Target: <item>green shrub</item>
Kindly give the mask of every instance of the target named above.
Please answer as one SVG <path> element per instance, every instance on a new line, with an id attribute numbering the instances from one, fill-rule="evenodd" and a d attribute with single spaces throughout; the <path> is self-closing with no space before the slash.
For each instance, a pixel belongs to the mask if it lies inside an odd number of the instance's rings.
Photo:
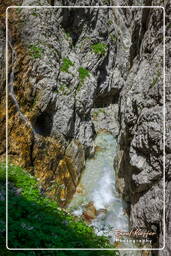
<path id="1" fill-rule="evenodd" d="M 40 193 L 39 185 L 34 177 L 29 174 L 21 168 L 16 166 L 10 165 L 9 169 L 8 208 L 8 229 L 9 247 L 12 248 L 97 248 L 113 248 L 105 237 L 96 236 L 92 228 L 88 226 L 82 221 L 75 218 L 65 211 L 59 208 L 56 202 Z M 1 218 L 0 223 L 1 227 L 0 232 L 1 237 L 0 244 L 1 255 L 25 255 L 25 253 L 24 251 L 20 253 L 7 251 L 4 246 L 5 240 L 5 181 L 5 165 L 0 163 L 0 214 Z M 55 255 L 60 256 L 73 255 L 84 256 L 104 255 L 116 255 L 116 252 L 110 251 L 104 251 L 103 253 L 92 251 L 79 252 L 75 251 L 71 252 L 63 251 L 64 252 L 53 251 L 52 254 L 49 253 L 43 252 L 31 252 L 27 255 Z"/>
<path id="2" fill-rule="evenodd" d="M 110 0 L 104 0 L 102 1 L 104 5 L 110 5 Z"/>
<path id="3" fill-rule="evenodd" d="M 95 121 L 97 119 L 100 114 L 106 114 L 106 113 L 105 109 L 101 108 L 100 108 L 96 109 L 96 110 L 92 112 L 92 116 L 94 119 Z"/>
<path id="4" fill-rule="evenodd" d="M 15 10 L 18 14 L 20 14 L 22 10 L 22 8 L 16 7 Z"/>
<path id="5" fill-rule="evenodd" d="M 110 34 L 110 38 L 114 43 L 117 39 L 116 35 Z"/>
<path id="6" fill-rule="evenodd" d="M 77 91 L 78 93 L 81 89 L 83 84 L 80 82 L 77 87 Z"/>
<path id="7" fill-rule="evenodd" d="M 58 92 L 64 94 L 62 95 L 66 95 L 70 93 L 71 91 L 71 89 L 66 86 L 68 85 L 64 84 L 60 84 L 56 91 L 58 94 Z"/>
<path id="8" fill-rule="evenodd" d="M 79 78 L 82 83 L 85 79 L 86 78 L 90 76 L 90 72 L 85 68 L 84 67 L 80 67 L 78 70 L 79 74 Z"/>
<path id="9" fill-rule="evenodd" d="M 161 71 L 159 70 L 158 69 L 155 77 L 154 77 L 150 85 L 150 89 L 151 88 L 158 84 L 159 81 L 161 76 Z"/>
<path id="10" fill-rule="evenodd" d="M 36 58 L 40 58 L 42 56 L 43 50 L 42 48 L 37 46 L 38 45 L 30 45 L 29 48 L 29 52 L 32 57 L 36 59 Z"/>
<path id="11" fill-rule="evenodd" d="M 30 14 L 36 17 L 38 17 L 38 13 L 35 11 L 34 11 Z"/>
<path id="12" fill-rule="evenodd" d="M 71 38 L 71 34 L 69 32 L 65 32 L 64 34 L 66 39 L 67 39 Z"/>
<path id="13" fill-rule="evenodd" d="M 111 20 L 109 20 L 107 21 L 108 25 L 112 25 L 113 23 L 113 21 Z"/>
<path id="14" fill-rule="evenodd" d="M 64 84 L 60 84 L 58 88 L 59 91 L 64 92 L 66 90 L 67 86 Z"/>
<path id="15" fill-rule="evenodd" d="M 69 68 L 72 66 L 74 66 L 74 63 L 68 58 L 63 58 L 61 67 L 60 68 L 61 71 L 64 72 L 68 72 Z"/>
<path id="16" fill-rule="evenodd" d="M 104 55 L 106 53 L 107 49 L 107 45 L 103 43 L 96 43 L 98 44 L 93 44 L 91 47 L 92 51 L 96 54 Z"/>

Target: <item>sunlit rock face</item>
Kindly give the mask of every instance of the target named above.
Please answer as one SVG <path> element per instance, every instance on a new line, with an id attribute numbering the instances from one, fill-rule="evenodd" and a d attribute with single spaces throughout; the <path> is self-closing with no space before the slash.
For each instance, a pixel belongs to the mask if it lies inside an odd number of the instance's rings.
<path id="1" fill-rule="evenodd" d="M 66 204 L 73 195 L 85 163 L 85 158 L 93 153 L 93 142 L 97 130 L 91 117 L 91 110 L 96 108 L 117 104 L 118 94 L 124 82 L 118 82 L 119 71 L 111 72 L 116 61 L 115 57 L 117 36 L 114 25 L 114 15 L 112 10 L 68 9 L 9 9 L 8 13 L 9 19 L 9 42 L 8 46 L 9 68 L 9 83 L 8 116 L 9 160 L 25 167 L 39 179 L 43 187 L 43 191 L 57 198 L 62 205 Z M 109 130 L 116 133 L 112 125 L 109 117 Z M 5 126 L 2 135 L 4 139 Z M 116 112 L 109 111 L 116 116 Z M 5 118 L 5 112 L 2 111 Z"/>
<path id="2" fill-rule="evenodd" d="M 51 81 L 47 78 L 46 58 L 49 56 L 44 56 L 40 49 L 32 47 L 31 42 L 27 45 L 27 40 L 31 38 L 27 33 L 31 28 L 32 14 L 26 12 L 21 19 L 20 12 L 12 8 L 9 12 L 9 39 L 8 52 L 9 62 L 8 66 L 9 76 L 8 80 L 9 84 L 8 89 L 9 94 L 8 99 L 8 134 L 9 148 L 8 146 L 9 161 L 25 168 L 39 179 L 42 187 L 42 192 L 55 199 L 63 206 L 65 206 L 75 191 L 77 183 L 84 165 L 85 159 L 84 146 L 79 142 L 72 140 L 72 138 L 65 138 L 65 135 L 53 127 L 54 122 L 53 118 L 57 104 L 57 92 L 53 93 L 54 89 L 54 83 L 51 88 Z M 2 127 L 1 131 L 1 135 L 3 142 L 1 145 L 1 159 L 4 160 L 5 150 L 5 99 L 5 90 L 2 90 L 1 99 L 1 123 Z M 2 81 L 3 89 L 5 88 L 5 76 L 2 75 Z M 5 40 L 2 40 L 1 48 L 4 49 Z M 46 78 L 46 81 L 40 85 L 37 83 Z M 2 69 L 4 62 L 4 57 L 2 54 Z M 24 19 L 25 26 L 21 25 Z M 1 32 L 4 36 L 3 26 Z M 22 39 L 22 32 L 25 37 Z M 46 71 L 43 74 L 42 70 Z M 34 34 L 32 40 L 34 41 Z M 45 57 L 44 61 L 41 59 Z"/>
<path id="3" fill-rule="evenodd" d="M 163 169 L 163 160 L 162 156 L 163 146 L 163 45 L 163 18 L 162 9 L 76 9 L 72 8 L 68 9 L 54 8 L 56 9 L 9 9 L 9 38 L 8 53 L 9 65 L 8 74 L 9 86 L 8 121 L 9 157 L 10 161 L 25 167 L 39 178 L 43 186 L 42 190 L 51 196 L 57 198 L 61 205 L 66 205 L 74 193 L 87 157 L 93 155 L 93 144 L 98 130 L 108 130 L 118 138 L 118 146 L 115 161 L 116 178 L 119 191 L 130 206 L 130 220 L 132 227 L 142 227 L 158 233 L 159 239 L 153 243 L 155 247 L 163 247 L 162 218 L 163 187 L 162 183 Z M 0 64 L 1 72 L 0 77 L 2 84 L 0 96 L 1 102 L 0 106 L 1 122 L 0 134 L 2 141 L 0 148 L 0 158 L 4 160 L 5 152 L 5 19 L 5 7 L 9 5 L 60 5 L 149 5 L 162 5 L 162 1 L 128 1 L 83 1 L 39 1 L 6 1 L 1 5 L 0 46 L 2 50 Z M 169 190 L 170 171 L 169 167 L 170 151 L 169 127 L 170 121 L 169 109 L 170 103 L 170 58 L 170 29 L 169 24 L 170 10 L 169 1 L 165 1 L 167 29 L 166 40 L 166 118 L 167 122 L 166 137 L 166 202 L 169 202 Z M 167 229 L 169 235 L 170 211 L 166 206 Z"/>

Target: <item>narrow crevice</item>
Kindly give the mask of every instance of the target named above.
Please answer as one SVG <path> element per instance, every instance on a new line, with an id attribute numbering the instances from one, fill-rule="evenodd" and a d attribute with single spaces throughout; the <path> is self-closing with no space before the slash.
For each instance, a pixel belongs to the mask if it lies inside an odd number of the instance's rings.
<path id="1" fill-rule="evenodd" d="M 141 45 L 142 44 L 145 33 L 147 31 L 148 27 L 149 20 L 150 16 L 151 9 L 149 8 L 143 8 L 142 13 L 142 17 L 140 22 L 135 22 L 134 31 L 133 29 L 132 35 L 132 39 L 131 37 L 132 44 L 130 48 L 130 55 L 129 59 L 130 63 L 130 70 L 131 68 L 134 60 L 136 56 L 140 57 L 140 53 Z M 151 5 L 152 1 L 150 0 L 151 1 L 146 1 L 145 5 Z"/>
<path id="2" fill-rule="evenodd" d="M 99 91 L 100 86 L 106 81 L 107 81 L 108 76 L 107 67 L 107 66 L 109 62 L 109 50 L 108 50 L 106 55 L 102 63 L 98 69 L 98 70 L 96 71 L 100 73 L 97 79 L 97 88 Z"/>
<path id="3" fill-rule="evenodd" d="M 72 45 L 75 46 L 82 32 L 83 26 L 85 24 L 78 24 L 78 22 L 80 19 L 80 17 L 85 16 L 85 12 L 83 8 L 77 9 L 72 9 L 74 8 L 69 9 L 65 9 L 65 7 L 62 11 L 62 15 L 63 19 L 61 23 L 62 26 L 66 34 L 69 34 L 72 39 Z"/>

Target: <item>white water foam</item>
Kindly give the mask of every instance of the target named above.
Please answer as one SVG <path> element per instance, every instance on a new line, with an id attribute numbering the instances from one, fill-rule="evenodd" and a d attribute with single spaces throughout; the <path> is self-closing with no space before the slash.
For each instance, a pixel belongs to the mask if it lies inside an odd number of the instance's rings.
<path id="1" fill-rule="evenodd" d="M 86 166 L 81 178 L 79 186 L 83 188 L 83 193 L 76 192 L 69 206 L 69 207 L 74 215 L 79 216 L 83 214 L 85 207 L 88 203 L 92 202 L 95 207 L 97 211 L 101 210 L 94 220 L 92 220 L 90 225 L 93 226 L 97 235 L 104 235 L 109 237 L 110 241 L 114 242 L 115 238 L 114 231 L 118 229 L 125 231 L 129 230 L 128 220 L 128 216 L 124 213 L 124 208 L 126 205 L 120 197 L 118 193 L 115 188 L 115 174 L 113 166 L 113 160 L 115 155 L 116 147 L 116 140 L 111 134 L 107 133 L 101 133 L 96 136 L 95 145 L 101 148 L 95 154 L 94 158 L 86 160 Z"/>

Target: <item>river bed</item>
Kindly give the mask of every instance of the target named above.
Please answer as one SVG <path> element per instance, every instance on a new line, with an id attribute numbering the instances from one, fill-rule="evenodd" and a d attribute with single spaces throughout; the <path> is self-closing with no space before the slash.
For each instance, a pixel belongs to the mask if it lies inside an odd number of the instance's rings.
<path id="1" fill-rule="evenodd" d="M 69 207 L 73 215 L 78 216 L 83 216 L 88 218 L 86 219 L 90 226 L 93 226 L 97 235 L 103 235 L 108 237 L 113 244 L 116 238 L 115 233 L 116 230 L 127 231 L 129 230 L 129 222 L 128 217 L 126 213 L 126 204 L 122 199 L 118 193 L 115 187 L 115 172 L 113 166 L 113 162 L 116 152 L 117 143 L 115 138 L 109 133 L 104 132 L 100 133 L 96 136 L 95 143 L 96 151 L 94 157 L 86 161 L 86 165 L 76 192 L 72 200 L 69 205 Z"/>

